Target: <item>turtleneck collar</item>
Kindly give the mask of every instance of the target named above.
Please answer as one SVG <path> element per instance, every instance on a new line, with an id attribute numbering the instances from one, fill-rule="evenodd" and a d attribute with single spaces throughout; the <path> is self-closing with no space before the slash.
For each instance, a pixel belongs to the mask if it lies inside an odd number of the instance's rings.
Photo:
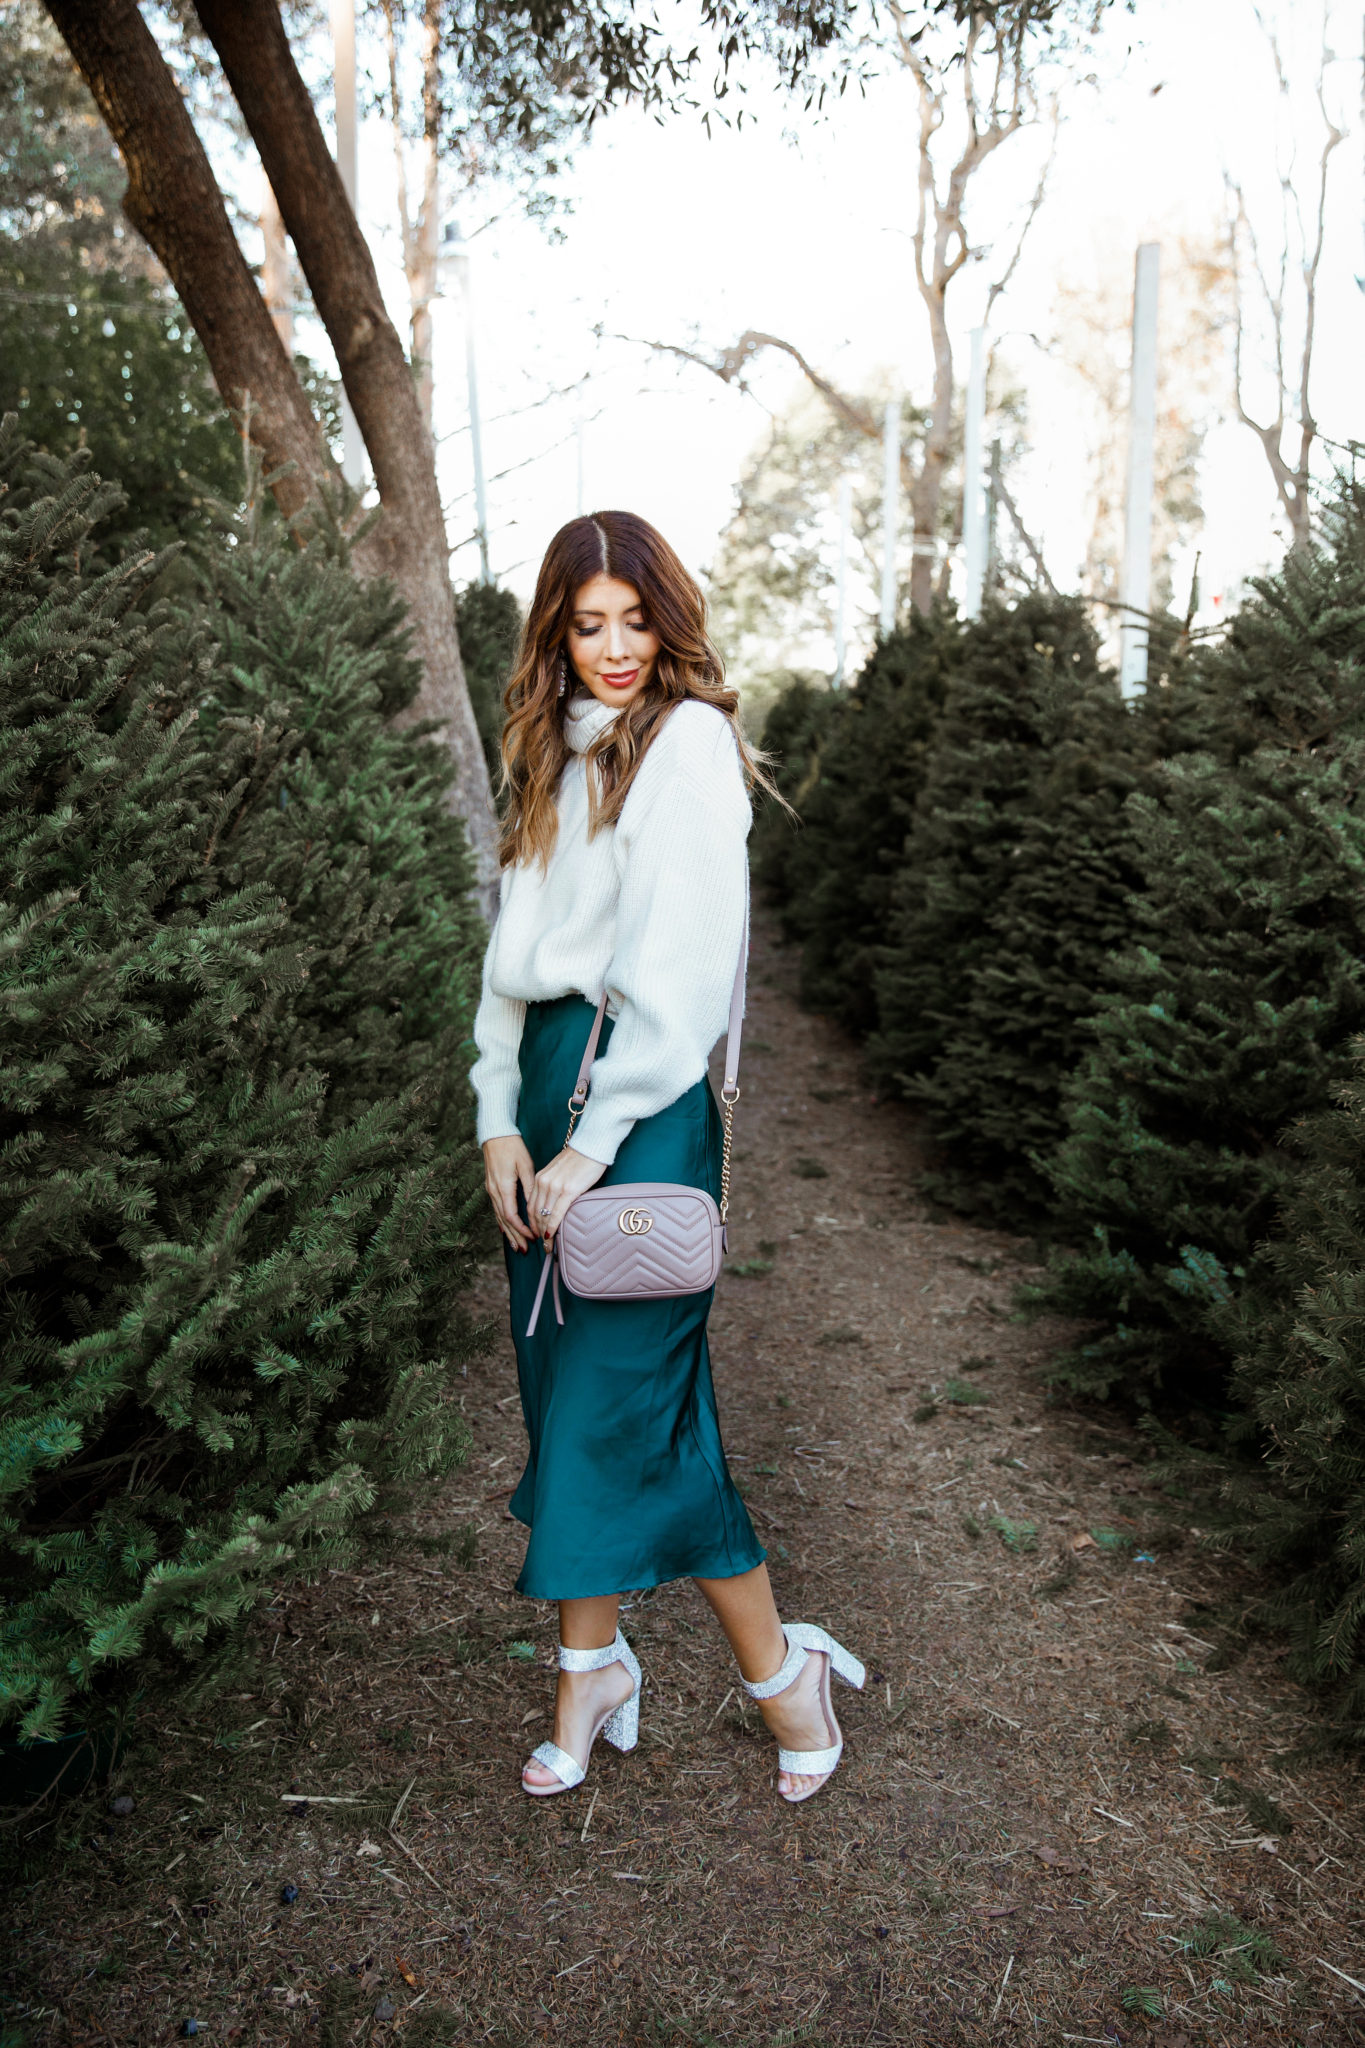
<path id="1" fill-rule="evenodd" d="M 567 745 L 575 754 L 584 754 L 603 731 L 619 714 L 618 709 L 602 702 L 589 692 L 579 691 L 569 699 L 565 709 L 564 732 Z"/>

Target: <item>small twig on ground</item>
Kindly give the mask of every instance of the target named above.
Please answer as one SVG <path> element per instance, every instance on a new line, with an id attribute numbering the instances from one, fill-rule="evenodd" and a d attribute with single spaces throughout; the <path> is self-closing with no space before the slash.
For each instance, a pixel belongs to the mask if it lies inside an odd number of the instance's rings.
<path id="1" fill-rule="evenodd" d="M 414 1774 L 399 1799 L 388 1822 L 388 1827 L 390 1834 L 394 1832 L 409 1797 L 417 1780 L 417 1774 Z"/>
<path id="2" fill-rule="evenodd" d="M 443 1883 L 432 1874 L 405 1842 L 390 1828 L 387 1832 L 395 1844 L 414 1864 L 433 1886 L 447 1898 L 451 1896 Z"/>

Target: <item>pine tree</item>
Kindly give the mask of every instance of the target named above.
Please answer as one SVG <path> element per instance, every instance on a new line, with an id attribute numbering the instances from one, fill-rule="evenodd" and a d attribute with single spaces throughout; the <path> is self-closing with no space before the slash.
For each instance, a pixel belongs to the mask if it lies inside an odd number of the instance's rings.
<path id="1" fill-rule="evenodd" d="M 751 870 L 754 886 L 784 915 L 795 894 L 792 862 L 793 834 L 799 830 L 803 807 L 818 773 L 820 748 L 838 700 L 828 688 L 792 671 L 785 674 L 764 718 L 760 743 L 768 761 L 770 774 L 791 812 L 759 793 L 750 845 Z"/>
<path id="2" fill-rule="evenodd" d="M 522 625 L 521 609 L 514 594 L 494 584 L 471 583 L 457 597 L 457 625 L 467 684 L 495 789 L 501 774 L 500 742 L 504 720 L 503 694 L 514 663 Z"/>
<path id="3" fill-rule="evenodd" d="M 1296 550 L 1239 616 L 1227 650 L 1208 670 L 1207 732 L 1220 746 L 1169 763 L 1152 792 L 1130 800 L 1141 886 L 1132 899 L 1129 943 L 1109 961 L 1097 997 L 1093 1047 L 1067 1090 L 1068 1133 L 1050 1169 L 1060 1221 L 1082 1249 L 1056 1261 L 1034 1302 L 1047 1310 L 1100 1323 L 1100 1332 L 1062 1358 L 1059 1377 L 1091 1393 L 1194 1401 L 1217 1394 L 1228 1361 L 1222 1323 L 1231 1294 L 1256 1283 L 1256 1243 L 1269 1231 L 1288 1170 L 1279 1132 L 1323 1107 L 1347 1071 L 1349 1038 L 1365 1024 L 1365 814 L 1358 794 L 1365 771 L 1365 514 L 1348 496 L 1319 550 Z"/>
<path id="4" fill-rule="evenodd" d="M 985 920 L 981 955 L 967 970 L 965 996 L 936 1060 L 902 1084 L 909 1098 L 922 1105 L 942 1156 L 925 1186 L 954 1206 L 1045 1229 L 1053 1196 L 1046 1167 L 1064 1132 L 1063 1092 L 1092 1040 L 1091 1015 L 1107 958 L 1129 935 L 1129 893 L 1140 883 L 1128 799 L 1150 781 L 1155 764 L 1190 746 L 1203 728 L 1201 695 L 1183 657 L 1169 665 L 1158 686 L 1131 704 L 1121 702 L 1114 677 L 1082 639 L 1060 667 L 1050 640 L 1023 665 L 1014 696 L 1022 784 L 1013 784 L 999 752 L 991 770 L 1005 791 L 1014 836 L 999 843 L 999 880 L 981 904 Z M 948 778 L 970 771 L 970 743 L 962 754 L 939 760 Z M 906 894 L 914 888 L 915 841 L 908 850 Z M 946 821 L 928 811 L 920 824 L 937 835 Z M 957 713 L 971 710 L 970 685 L 964 682 Z"/>
<path id="5" fill-rule="evenodd" d="M 467 1441 L 450 1375 L 478 1342 L 459 1299 L 480 1245 L 467 1071 L 479 936 L 462 829 L 446 815 L 441 758 L 426 740 L 385 723 L 415 683 L 392 594 L 356 581 L 321 534 L 303 551 L 254 521 L 220 549 L 193 604 L 140 610 L 157 558 L 101 566 L 97 527 L 119 500 L 87 472 L 32 458 L 8 423 L 0 446 L 0 1025 L 0 1260 L 0 1501 L 0 1713 L 32 1737 L 59 1733 L 77 1696 L 202 1650 L 287 1576 L 342 1557 L 377 1490 L 450 1467 Z"/>
<path id="6" fill-rule="evenodd" d="M 1289 1164 L 1275 1238 L 1260 1250 L 1257 1287 L 1245 1289 L 1223 1320 L 1221 1335 L 1237 1356 L 1231 1381 L 1232 1447 L 1245 1454 L 1228 1472 L 1223 1528 L 1240 1555 L 1274 1569 L 1280 1583 L 1254 1610 L 1262 1622 L 1289 1633 L 1293 1673 L 1302 1680 L 1340 1684 L 1339 1717 L 1358 1739 L 1365 1731 L 1365 1041 L 1356 1041 L 1351 1074 L 1331 1107 L 1300 1123 L 1288 1137 Z"/>
<path id="7" fill-rule="evenodd" d="M 964 633 L 959 672 L 949 687 L 893 888 L 875 982 L 880 1024 L 869 1055 L 884 1085 L 913 1093 L 950 1050 L 968 1010 L 978 976 L 998 958 L 997 910 L 1015 874 L 1019 846 L 1045 766 L 1043 749 L 1050 734 L 1041 706 L 1093 687 L 1099 674 L 1095 639 L 1080 603 L 1033 595 L 1010 607 L 993 606 Z"/>
<path id="8" fill-rule="evenodd" d="M 781 905 L 783 929 L 801 945 L 801 995 L 806 1005 L 833 1015 L 855 1032 L 868 1033 L 877 1023 L 873 974 L 875 955 L 885 938 L 889 903 L 948 685 L 959 659 L 961 628 L 949 612 L 914 618 L 878 646 L 848 691 L 834 696 L 798 684 L 775 703 L 764 731 L 764 745 L 803 764 L 784 791 L 799 813 L 799 828 L 779 814 L 764 822 L 756 867 Z"/>

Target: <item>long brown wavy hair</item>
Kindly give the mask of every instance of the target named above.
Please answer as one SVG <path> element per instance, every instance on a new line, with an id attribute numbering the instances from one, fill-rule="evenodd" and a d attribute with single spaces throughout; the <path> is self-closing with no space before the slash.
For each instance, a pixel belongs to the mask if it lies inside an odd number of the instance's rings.
<path id="1" fill-rule="evenodd" d="M 650 683 L 589 747 L 589 836 L 616 821 L 647 750 L 676 705 L 688 697 L 715 706 L 731 722 L 747 781 L 778 797 L 762 756 L 747 745 L 738 722 L 738 693 L 725 685 L 723 661 L 707 635 L 705 596 L 666 540 L 642 518 L 625 511 L 603 511 L 573 519 L 555 534 L 546 553 L 522 634 L 516 666 L 503 696 L 507 715 L 501 743 L 503 814 L 499 862 L 548 861 L 558 830 L 556 792 L 571 751 L 564 735 L 568 698 L 580 687 L 567 646 L 577 592 L 600 573 L 635 588 L 649 629 L 661 643 Z M 559 686 L 566 666 L 570 688 L 561 696 Z"/>

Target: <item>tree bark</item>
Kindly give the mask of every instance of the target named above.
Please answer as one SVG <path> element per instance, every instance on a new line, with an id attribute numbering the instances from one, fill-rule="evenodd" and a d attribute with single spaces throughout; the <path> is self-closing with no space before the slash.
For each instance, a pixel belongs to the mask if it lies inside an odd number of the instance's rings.
<path id="1" fill-rule="evenodd" d="M 286 36 L 278 0 L 198 0 L 197 10 L 255 144 L 319 313 L 335 349 L 348 397 L 367 447 L 383 511 L 367 550 L 372 566 L 390 574 L 408 606 L 424 681 L 402 721 L 438 720 L 454 760 L 453 802 L 466 824 L 485 901 L 490 901 L 497 870 L 497 824 L 490 798 L 486 761 L 465 682 L 458 643 L 444 520 L 436 477 L 434 449 L 398 333 L 386 311 L 368 246 L 356 221 Z"/>
<path id="2" fill-rule="evenodd" d="M 162 261 L 205 348 L 218 388 L 229 405 L 249 413 L 249 431 L 271 470 L 287 469 L 272 488 L 287 517 L 300 513 L 318 488 L 335 477 L 335 469 L 302 388 L 241 251 L 209 162 L 170 70 L 133 0 L 44 0 L 49 14 L 94 96 L 123 160 L 129 181 L 123 204 L 128 218 Z"/>
<path id="3" fill-rule="evenodd" d="M 300 147 L 257 148 L 316 297 L 337 227 L 322 216 L 341 216 L 336 276 L 320 307 L 345 372 L 353 357 L 347 386 L 379 480 L 385 516 L 354 550 L 358 573 L 390 575 L 408 605 L 424 682 L 401 722 L 436 718 L 453 760 L 452 807 L 465 818 L 485 909 L 495 901 L 496 833 L 485 762 L 460 661 L 434 460 L 397 337 L 382 308 L 371 262 L 284 38 L 278 5 L 233 0 L 231 28 L 273 31 L 270 60 L 280 66 L 287 116 L 302 133 L 303 171 L 294 163 Z M 44 0 L 48 12 L 100 107 L 129 175 L 124 212 L 161 260 L 204 347 L 225 402 L 249 414 L 249 431 L 276 476 L 271 488 L 286 517 L 302 513 L 317 492 L 340 479 L 260 290 L 241 252 L 210 165 L 175 81 L 134 0 Z M 319 150 L 326 177 L 307 175 Z M 369 374 L 376 341 L 381 374 Z M 286 206 L 278 180 L 288 178 L 290 197 Z M 299 244 L 305 230 L 310 259 Z"/>

